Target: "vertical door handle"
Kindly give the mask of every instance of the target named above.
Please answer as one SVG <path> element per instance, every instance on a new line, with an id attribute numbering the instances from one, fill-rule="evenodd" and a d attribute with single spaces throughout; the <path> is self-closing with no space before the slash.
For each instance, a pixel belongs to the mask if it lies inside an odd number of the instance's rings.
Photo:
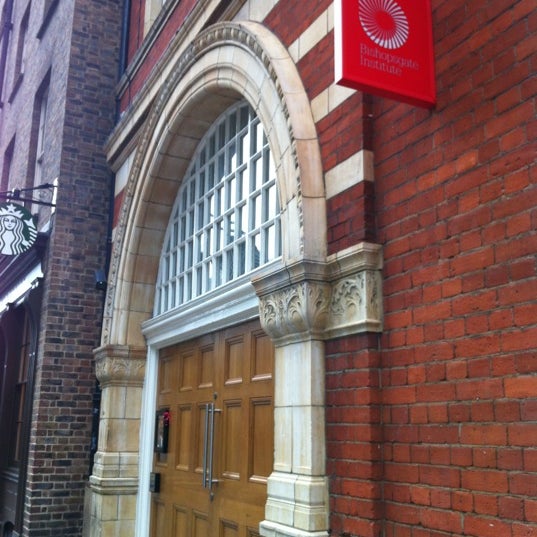
<path id="1" fill-rule="evenodd" d="M 214 403 L 206 403 L 205 408 L 205 431 L 204 438 L 202 483 L 203 487 L 209 490 L 212 498 L 212 489 L 214 484 L 218 482 L 218 479 L 213 479 L 214 446 L 215 426 L 215 413 L 221 412 L 221 409 L 216 409 Z"/>
<path id="2" fill-rule="evenodd" d="M 213 403 L 206 403 L 205 406 L 205 412 L 204 435 L 203 453 L 202 472 L 202 484 L 203 488 L 207 488 L 207 474 L 208 452 L 208 444 L 209 422 L 209 409 Z"/>
<path id="3" fill-rule="evenodd" d="M 209 410 L 209 436 L 208 459 L 208 487 L 211 491 L 213 483 L 213 467 L 214 445 L 214 418 L 215 412 L 214 403 L 212 403 Z"/>

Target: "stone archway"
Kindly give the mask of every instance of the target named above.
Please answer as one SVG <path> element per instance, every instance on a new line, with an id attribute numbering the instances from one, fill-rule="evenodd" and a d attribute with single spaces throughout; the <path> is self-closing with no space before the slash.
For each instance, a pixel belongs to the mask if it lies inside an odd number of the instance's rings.
<path id="1" fill-rule="evenodd" d="M 277 175 L 282 214 L 283 254 L 284 264 L 301 260 L 324 262 L 326 257 L 326 227 L 324 185 L 320 153 L 309 102 L 293 61 L 277 38 L 259 23 L 217 24 L 199 36 L 184 55 L 180 57 L 171 75 L 164 83 L 145 125 L 126 190 L 114 251 L 104 325 L 103 344 L 145 344 L 138 326 L 152 314 L 148 297 L 152 295 L 163 237 L 178 183 L 200 138 L 217 115 L 237 99 L 247 99 L 263 123 L 277 167 Z"/>
<path id="2" fill-rule="evenodd" d="M 276 164 L 282 223 L 283 263 L 257 279 L 256 288 L 262 303 L 261 321 L 277 346 L 275 418 L 275 469 L 268 486 L 267 520 L 262 524 L 262 535 L 328 535 L 328 505 L 324 447 L 324 350 L 322 335 L 331 295 L 326 263 L 326 231 L 324 186 L 319 146 L 308 99 L 294 63 L 279 40 L 259 23 L 215 24 L 199 36 L 179 59 L 163 85 L 145 124 L 127 186 L 114 249 L 103 329 L 102 347 L 96 351 L 97 373 L 103 384 L 103 408 L 99 449 L 91 482 L 93 510 L 92 535 L 97 535 L 105 523 L 101 515 L 116 505 L 131 506 L 116 510 L 116 519 L 105 524 L 114 524 L 118 530 L 133 528 L 137 535 L 143 535 L 145 521 L 135 520 L 133 504 L 137 489 L 138 434 L 140 423 L 132 409 L 140 408 L 142 377 L 154 376 L 154 351 L 146 349 L 141 325 L 152 316 L 151 306 L 163 237 L 179 182 L 202 135 L 218 114 L 238 99 L 247 99 L 262 121 Z M 304 384 L 299 396 L 289 394 L 289 386 Z M 282 296 L 292 297 L 293 308 L 283 307 Z M 291 442 L 285 431 L 293 430 Z M 138 507 L 146 505 L 138 497 Z M 150 405 L 150 395 L 144 405 Z"/>

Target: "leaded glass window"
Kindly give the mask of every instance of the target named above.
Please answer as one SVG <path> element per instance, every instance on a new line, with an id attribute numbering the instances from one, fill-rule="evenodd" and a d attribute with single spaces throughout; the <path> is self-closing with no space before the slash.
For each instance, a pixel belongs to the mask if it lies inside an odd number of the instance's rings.
<path id="1" fill-rule="evenodd" d="M 280 210 L 277 191 L 275 168 L 263 127 L 252 108 L 247 103 L 240 103 L 227 110 L 213 125 L 201 141 L 183 181 L 174 205 L 166 234 L 160 262 L 155 309 L 156 314 L 166 312 L 243 276 L 281 256 Z"/>

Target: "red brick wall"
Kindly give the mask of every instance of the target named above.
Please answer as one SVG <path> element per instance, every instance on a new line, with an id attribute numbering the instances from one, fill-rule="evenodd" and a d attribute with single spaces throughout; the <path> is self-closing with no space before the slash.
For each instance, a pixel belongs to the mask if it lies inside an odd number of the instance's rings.
<path id="1" fill-rule="evenodd" d="M 124 92 L 120 97 L 120 110 L 125 111 L 132 102 L 134 98 L 141 89 L 177 31 L 195 5 L 195 0 L 184 0 L 178 4 L 169 18 L 164 27 L 149 50 L 140 68 L 135 73 L 130 75 L 129 82 Z M 145 0 L 134 0 L 131 5 L 131 20 L 129 32 L 128 47 L 128 61 L 131 62 L 142 45 L 144 37 L 143 32 L 143 26 L 145 7 Z"/>
<path id="2" fill-rule="evenodd" d="M 333 253 L 366 239 L 383 244 L 385 328 L 381 336 L 364 335 L 327 342 L 327 470 L 330 477 L 332 535 L 351 537 L 537 537 L 537 257 L 537 219 L 535 90 L 537 14 L 531 2 L 432 0 L 439 104 L 431 111 L 357 93 L 316 124 L 324 169 L 329 170 L 364 148 L 374 152 L 376 182 L 359 184 L 327 201 L 329 252 Z M 332 3 L 285 0 L 278 3 L 264 22 L 288 46 Z M 299 72 L 311 100 L 333 84 L 333 36 L 330 32 L 298 63 Z M 166 46 L 167 40 L 159 40 L 132 87 L 134 93 Z"/>
<path id="3" fill-rule="evenodd" d="M 130 0 L 130 18 L 128 35 L 127 58 L 127 62 L 130 63 L 133 59 L 138 49 L 141 45 L 143 40 L 145 11 L 145 4 L 146 0 Z"/>
<path id="4" fill-rule="evenodd" d="M 327 431 L 327 473 L 330 477 L 330 506 L 332 536 L 343 536 L 380 537 L 383 525 L 384 507 L 382 502 L 383 484 L 382 443 L 383 439 L 381 385 L 381 355 L 378 348 L 378 336 L 364 334 L 327 343 L 326 411 Z"/>
<path id="5" fill-rule="evenodd" d="M 376 237 L 375 220 L 375 203 L 374 184 L 369 181 L 363 181 L 348 189 L 343 195 L 336 196 L 327 201 L 327 219 L 329 250 L 330 254 L 344 249 L 362 241 L 374 242 Z"/>
<path id="6" fill-rule="evenodd" d="M 284 45 L 288 46 L 296 40 L 331 4 L 333 0 L 319 0 L 308 2 L 306 5 L 303 0 L 285 0 L 277 3 L 276 5 L 264 20 L 264 24 L 272 30 L 280 39 Z"/>
<path id="7" fill-rule="evenodd" d="M 356 375 L 351 365 L 372 353 L 346 340 L 328 343 L 327 376 L 328 449 L 332 500 L 332 525 L 335 535 L 405 537 L 435 537 L 461 535 L 479 537 L 516 537 L 537 535 L 537 265 L 537 220 L 535 86 L 537 14 L 530 3 L 433 1 L 438 93 L 438 106 L 432 112 L 373 97 L 372 149 L 375 156 L 375 212 L 378 239 L 384 248 L 385 327 L 378 352 L 379 388 L 367 384 L 371 377 Z M 358 186 L 329 201 L 329 221 L 356 230 L 354 221 L 363 210 Z M 380 434 L 377 422 L 366 428 L 379 404 L 372 403 L 369 415 L 356 400 L 365 390 L 372 397 L 380 392 L 381 422 L 380 459 L 371 448 L 371 466 L 364 465 L 363 440 Z M 333 225 L 330 236 L 333 251 L 360 239 L 360 234 L 341 236 Z M 348 206 L 356 200 L 356 211 L 345 213 L 335 211 Z M 372 474 L 372 480 L 363 479 L 364 467 Z M 385 519 L 381 533 L 378 518 Z"/>

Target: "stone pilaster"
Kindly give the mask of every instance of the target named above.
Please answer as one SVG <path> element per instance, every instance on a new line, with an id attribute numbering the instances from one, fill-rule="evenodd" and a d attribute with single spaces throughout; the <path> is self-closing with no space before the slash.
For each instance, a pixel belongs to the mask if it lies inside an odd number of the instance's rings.
<path id="1" fill-rule="evenodd" d="M 110 345 L 95 350 L 96 376 L 101 384 L 102 392 L 98 451 L 95 456 L 93 474 L 90 478 L 90 526 L 89 537 L 117 537 L 134 534 L 136 499 L 138 484 L 138 468 L 139 434 L 142 390 L 145 371 L 146 349 Z"/>
<path id="2" fill-rule="evenodd" d="M 261 534 L 265 537 L 326 537 L 329 533 L 328 481 L 325 468 L 325 339 L 361 332 L 382 330 L 382 292 L 381 283 L 382 253 L 379 245 L 363 243 L 328 259 L 328 263 L 304 262 L 288 265 L 278 272 L 259 277 L 253 282 L 260 301 L 260 319 L 263 327 L 275 344 L 275 394 L 274 398 L 275 450 L 274 469 L 268 481 L 268 496 L 264 520 L 261 524 Z"/>

